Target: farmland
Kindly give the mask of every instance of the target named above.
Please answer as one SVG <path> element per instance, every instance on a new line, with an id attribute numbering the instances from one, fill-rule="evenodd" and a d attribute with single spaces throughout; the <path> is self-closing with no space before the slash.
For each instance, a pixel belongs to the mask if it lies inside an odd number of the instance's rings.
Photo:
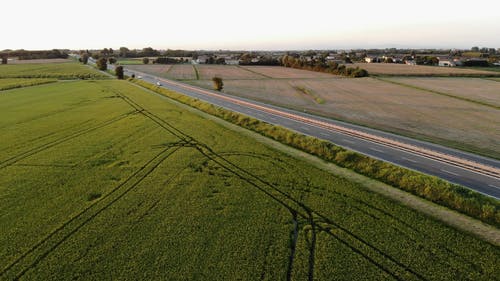
<path id="1" fill-rule="evenodd" d="M 69 79 L 105 78 L 106 76 L 90 68 L 90 67 L 72 62 L 68 62 L 64 63 L 32 64 L 6 65 L 0 65 L 0 78 L 46 78 Z"/>
<path id="2" fill-rule="evenodd" d="M 500 86 L 498 82 L 487 79 L 475 78 L 446 78 L 442 77 L 436 78 L 424 77 L 420 78 L 416 77 L 408 78 L 392 77 L 387 79 L 399 83 L 418 88 L 430 90 L 435 92 L 447 94 L 448 95 L 480 102 L 489 105 L 500 108 Z"/>
<path id="3" fill-rule="evenodd" d="M 363 186 L 314 167 L 239 133 L 122 81 L 100 80 L 96 81 L 73 81 L 5 91 L 0 97 L 0 215 L 0 279 L 45 279 L 114 279 L 233 280 L 239 279 L 284 280 L 326 279 L 409 280 L 421 279 L 492 280 L 498 275 L 499 248 L 458 231 L 370 191 Z"/>
<path id="4" fill-rule="evenodd" d="M 414 65 L 382 63 L 354 63 L 353 66 L 366 69 L 371 74 L 378 75 L 401 76 L 485 76 L 500 76 L 498 72 L 488 70 L 484 70 L 480 68 L 470 68 L 448 67 Z"/>
<path id="5" fill-rule="evenodd" d="M 67 59 L 58 58 L 54 59 L 37 59 L 21 60 L 15 59 L 9 60 L 8 64 L 39 64 L 58 63 L 62 63 L 71 62 L 71 60 Z"/>
<path id="6" fill-rule="evenodd" d="M 17 88 L 25 87 L 50 83 L 57 81 L 58 80 L 52 79 L 34 79 L 12 78 L 6 78 L 4 79 L 0 79 L 0 91 Z"/>
<path id="7" fill-rule="evenodd" d="M 493 80 L 461 77 L 447 78 L 391 77 L 384 81 L 372 78 L 347 79 L 328 74 L 278 67 L 241 67 L 238 73 L 233 65 L 225 71 L 221 70 L 224 66 L 196 66 L 202 74 L 200 80 L 187 80 L 183 82 L 205 88 L 212 89 L 209 73 L 225 73 L 224 84 L 224 93 L 253 99 L 346 121 L 425 140 L 493 157 L 500 158 L 497 125 L 500 121 L 500 113 L 498 109 L 498 92 L 500 92 L 500 84 Z M 238 79 L 244 70 L 250 70 L 265 77 L 253 79 Z M 405 85 L 394 84 L 389 81 L 401 83 Z M 299 73 L 305 73 L 302 77 Z"/>

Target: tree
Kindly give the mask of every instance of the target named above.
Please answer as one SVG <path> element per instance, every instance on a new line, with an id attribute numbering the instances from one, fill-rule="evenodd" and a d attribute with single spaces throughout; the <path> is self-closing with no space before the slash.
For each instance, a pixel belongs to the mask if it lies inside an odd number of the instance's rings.
<path id="1" fill-rule="evenodd" d="M 87 64 L 88 63 L 89 55 L 87 53 L 83 53 L 81 57 L 82 62 L 83 64 Z"/>
<path id="2" fill-rule="evenodd" d="M 149 62 L 149 58 L 145 57 L 142 59 L 142 60 L 144 64 L 148 64 Z"/>
<path id="3" fill-rule="evenodd" d="M 7 56 L 2 56 L 1 60 L 1 64 L 7 64 L 8 63 L 8 59 Z"/>
<path id="4" fill-rule="evenodd" d="M 479 52 L 479 47 L 475 46 L 471 48 L 471 51 L 474 52 Z"/>
<path id="5" fill-rule="evenodd" d="M 127 56 L 130 51 L 128 48 L 124 47 L 120 47 L 119 50 L 119 56 L 122 57 L 127 57 Z"/>
<path id="6" fill-rule="evenodd" d="M 108 59 L 109 64 L 115 64 L 117 60 L 115 59 L 117 58 L 111 57 L 109 58 Z"/>
<path id="7" fill-rule="evenodd" d="M 222 79 L 222 78 L 216 76 L 212 78 L 213 84 L 215 90 L 220 91 L 223 89 L 223 84 L 224 86 Z"/>
<path id="8" fill-rule="evenodd" d="M 118 79 L 124 79 L 124 75 L 123 66 L 117 66 L 115 69 L 115 73 Z"/>
<path id="9" fill-rule="evenodd" d="M 102 71 L 108 70 L 107 69 L 107 59 L 103 57 L 102 57 L 98 59 L 96 63 L 98 69 Z"/>

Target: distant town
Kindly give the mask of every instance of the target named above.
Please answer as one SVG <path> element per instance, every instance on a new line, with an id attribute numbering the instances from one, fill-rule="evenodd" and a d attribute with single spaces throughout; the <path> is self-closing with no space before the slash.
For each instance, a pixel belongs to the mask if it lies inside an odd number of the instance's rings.
<path id="1" fill-rule="evenodd" d="M 79 54 L 86 53 L 94 59 L 101 57 L 116 59 L 125 58 L 148 58 L 148 63 L 161 64 L 172 64 L 181 63 L 204 64 L 251 65 L 282 65 L 282 59 L 286 56 L 294 58 L 299 64 L 325 64 L 334 63 L 338 64 L 361 63 L 388 63 L 414 65 L 426 65 L 447 67 L 464 66 L 472 66 L 483 67 L 500 66 L 500 48 L 474 47 L 467 49 L 399 49 L 395 48 L 377 49 L 320 50 L 261 51 L 199 50 L 194 51 L 186 50 L 157 50 L 150 47 L 139 49 L 130 49 L 122 46 L 118 49 L 106 48 L 99 50 L 71 50 L 67 49 L 46 51 L 6 50 L 0 51 L 0 56 L 4 64 L 11 60 L 43 59 L 52 58 L 65 58 L 70 54 Z"/>

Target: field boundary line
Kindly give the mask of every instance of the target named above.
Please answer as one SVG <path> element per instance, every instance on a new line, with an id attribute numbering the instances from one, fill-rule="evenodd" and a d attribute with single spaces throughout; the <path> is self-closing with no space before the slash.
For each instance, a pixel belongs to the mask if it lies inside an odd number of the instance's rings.
<path id="1" fill-rule="evenodd" d="M 442 92 L 421 87 L 408 84 L 391 80 L 377 76 L 370 76 L 380 81 L 389 83 L 409 88 L 427 92 L 456 99 L 481 105 L 484 106 L 490 107 L 495 109 L 500 110 L 500 106 L 498 106 L 488 103 L 463 97 L 457 96 L 455 95 Z"/>
<path id="2" fill-rule="evenodd" d="M 200 80 L 200 75 L 198 70 L 194 64 L 192 64 L 192 66 L 195 72 L 196 80 Z"/>
<path id="3" fill-rule="evenodd" d="M 247 71 L 264 77 L 270 79 L 277 79 L 270 76 L 260 73 L 256 71 L 252 70 L 240 65 L 237 65 L 237 67 Z"/>

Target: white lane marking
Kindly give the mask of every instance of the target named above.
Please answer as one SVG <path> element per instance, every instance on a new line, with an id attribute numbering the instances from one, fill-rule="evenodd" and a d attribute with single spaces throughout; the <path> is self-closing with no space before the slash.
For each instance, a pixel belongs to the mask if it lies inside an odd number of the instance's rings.
<path id="1" fill-rule="evenodd" d="M 495 188 L 500 189 L 500 187 L 490 184 L 489 185 L 489 186 Z"/>
<path id="2" fill-rule="evenodd" d="M 342 139 L 342 141 L 353 144 L 356 142 L 346 139 Z"/>
<path id="3" fill-rule="evenodd" d="M 401 158 L 403 159 L 413 163 L 419 163 L 415 160 L 404 157 Z"/>
<path id="4" fill-rule="evenodd" d="M 451 175 L 459 176 L 459 174 L 449 171 L 442 169 L 440 170 L 446 173 L 453 174 Z"/>
<path id="5" fill-rule="evenodd" d="M 376 151 L 382 153 L 383 153 L 385 152 L 379 149 L 373 148 L 368 148 L 371 150 Z"/>

